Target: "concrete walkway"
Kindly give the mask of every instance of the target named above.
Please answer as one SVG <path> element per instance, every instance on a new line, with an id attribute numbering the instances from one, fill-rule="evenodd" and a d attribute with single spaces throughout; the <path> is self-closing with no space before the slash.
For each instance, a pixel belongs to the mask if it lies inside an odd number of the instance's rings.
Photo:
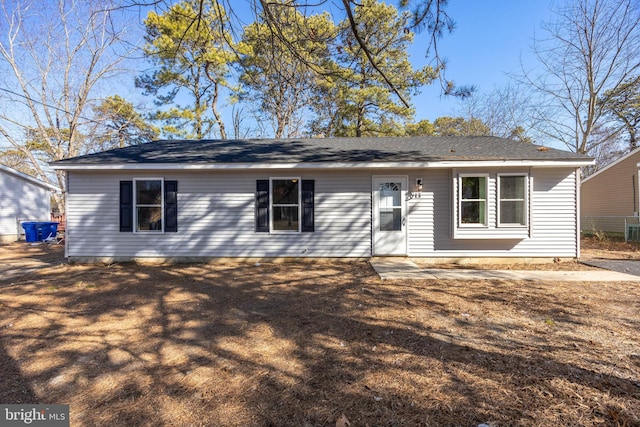
<path id="1" fill-rule="evenodd" d="M 408 258 L 373 258 L 369 262 L 382 279 L 433 279 L 466 281 L 471 280 L 489 280 L 494 279 L 536 281 L 592 281 L 599 282 L 640 281 L 640 276 L 613 271 L 605 270 L 563 271 L 539 270 L 503 270 L 461 269 L 427 269 L 421 268 Z"/>

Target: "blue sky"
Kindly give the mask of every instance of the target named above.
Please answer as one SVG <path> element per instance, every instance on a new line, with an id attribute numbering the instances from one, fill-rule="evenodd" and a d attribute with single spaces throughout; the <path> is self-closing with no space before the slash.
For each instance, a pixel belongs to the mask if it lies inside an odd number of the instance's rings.
<path id="1" fill-rule="evenodd" d="M 532 66 L 531 56 L 531 47 L 535 32 L 540 33 L 541 22 L 552 20 L 553 15 L 550 9 L 555 0 L 450 0 L 447 11 L 456 23 L 456 28 L 453 33 L 445 34 L 439 42 L 439 52 L 447 61 L 446 77 L 461 85 L 476 85 L 478 95 L 508 83 L 508 73 L 518 73 L 521 69 L 521 59 L 526 66 Z M 424 87 L 412 100 L 416 111 L 415 120 L 428 119 L 432 121 L 441 116 L 453 116 L 461 114 L 460 102 L 456 98 L 442 96 L 439 82 Z M 414 45 L 410 49 L 412 63 L 418 68 L 427 64 L 425 57 L 428 33 L 416 34 Z M 323 4 L 323 9 L 328 9 L 340 18 L 344 17 L 335 4 L 329 1 Z M 242 9 L 233 11 L 249 22 L 252 16 L 249 10 Z M 229 123 L 231 119 L 231 106 L 223 107 L 223 114 Z M 383 0 L 396 5 L 399 0 Z M 141 13 L 139 18 L 143 21 L 147 14 Z"/>
<path id="2" fill-rule="evenodd" d="M 468 84 L 477 86 L 478 92 L 489 92 L 496 87 L 504 85 L 508 81 L 507 73 L 515 73 L 521 70 L 521 58 L 526 67 L 534 66 L 531 57 L 531 50 L 534 34 L 540 34 L 540 24 L 553 18 L 551 10 L 552 0 L 451 0 L 446 10 L 455 21 L 457 26 L 454 32 L 441 38 L 439 50 L 442 56 L 447 59 L 447 78 L 460 85 Z M 458 100 L 440 96 L 440 86 L 435 84 L 423 89 L 421 93 L 413 99 L 416 110 L 416 120 L 425 119 L 433 120 L 442 115 L 454 115 L 459 107 Z M 412 52 L 412 60 L 414 64 L 422 66 L 425 62 L 424 35 L 418 34 Z"/>
<path id="3" fill-rule="evenodd" d="M 519 72 L 521 57 L 527 65 L 531 65 L 531 46 L 535 31 L 540 32 L 540 24 L 552 18 L 551 5 L 555 0 L 450 0 L 447 10 L 458 26 L 453 33 L 444 35 L 439 44 L 440 55 L 447 59 L 447 77 L 462 85 L 476 85 L 478 93 L 489 92 L 496 87 L 503 86 L 508 80 L 507 72 Z M 428 119 L 432 121 L 441 116 L 461 114 L 460 102 L 454 98 L 442 96 L 439 84 L 435 83 L 422 89 L 421 93 L 412 99 L 416 112 L 415 120 Z M 134 88 L 132 75 L 126 73 L 104 87 L 99 95 L 107 96 L 116 93 L 137 104 L 141 102 L 151 108 L 152 97 L 142 97 L 141 91 Z M 429 34 L 418 34 L 411 49 L 412 61 L 417 68 L 425 65 L 426 42 Z M 148 10 L 137 10 L 131 16 L 133 38 L 141 37 L 142 23 Z M 344 14 L 338 11 L 339 2 L 330 1 L 323 3 L 341 18 Z M 227 126 L 231 127 L 231 107 L 222 105 Z M 148 67 L 149 63 L 137 62 L 132 67 L 143 69 Z M 238 13 L 250 15 L 249 10 L 241 9 Z M 389 3 L 397 4 L 399 0 L 384 0 Z M 243 1 L 233 4 L 249 4 Z M 247 122 L 253 120 L 247 114 Z"/>

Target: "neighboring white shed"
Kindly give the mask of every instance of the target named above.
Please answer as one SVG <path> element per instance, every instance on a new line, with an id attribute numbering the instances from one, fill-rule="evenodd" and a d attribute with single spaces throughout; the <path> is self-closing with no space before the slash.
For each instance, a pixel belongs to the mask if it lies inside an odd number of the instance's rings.
<path id="1" fill-rule="evenodd" d="M 51 191 L 62 191 L 57 187 L 0 164 L 0 192 L 2 199 L 0 206 L 0 243 L 16 241 L 23 231 L 19 227 L 19 221 L 50 221 L 51 216 Z"/>

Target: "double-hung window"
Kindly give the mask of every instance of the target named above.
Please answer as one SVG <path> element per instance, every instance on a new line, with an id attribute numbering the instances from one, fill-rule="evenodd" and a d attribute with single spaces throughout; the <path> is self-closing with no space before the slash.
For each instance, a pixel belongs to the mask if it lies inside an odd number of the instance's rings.
<path id="1" fill-rule="evenodd" d="M 276 231 L 287 231 L 300 232 L 300 178 L 273 178 L 271 181 L 271 205 L 272 219 L 271 230 Z"/>
<path id="2" fill-rule="evenodd" d="M 488 226 L 488 205 L 487 201 L 488 189 L 488 176 L 484 175 L 471 175 L 461 174 L 459 178 L 459 186 L 458 190 L 459 198 L 459 226 Z"/>
<path id="3" fill-rule="evenodd" d="M 527 226 L 527 196 L 528 192 L 527 185 L 527 176 L 522 174 L 498 174 L 498 226 Z"/>
<path id="4" fill-rule="evenodd" d="M 136 232 L 163 232 L 163 214 L 164 210 L 163 201 L 163 195 L 164 191 L 162 179 L 134 179 L 134 223 Z"/>
<path id="5" fill-rule="evenodd" d="M 315 206 L 314 197 L 315 181 L 296 177 L 288 177 L 284 178 L 277 177 L 268 179 L 260 179 L 256 181 L 255 206 L 255 232 L 280 233 L 315 232 L 314 212 Z"/>
<path id="6" fill-rule="evenodd" d="M 152 233 L 173 232 L 178 232 L 178 182 L 161 178 L 136 178 L 132 180 L 120 181 L 120 192 L 119 226 L 120 232 Z"/>
<path id="7" fill-rule="evenodd" d="M 467 172 L 455 174 L 454 179 L 455 209 L 454 213 L 455 219 L 452 235 L 453 239 L 525 239 L 531 237 L 529 214 L 529 203 L 531 187 L 531 180 L 527 172 L 508 172 L 482 173 Z"/>

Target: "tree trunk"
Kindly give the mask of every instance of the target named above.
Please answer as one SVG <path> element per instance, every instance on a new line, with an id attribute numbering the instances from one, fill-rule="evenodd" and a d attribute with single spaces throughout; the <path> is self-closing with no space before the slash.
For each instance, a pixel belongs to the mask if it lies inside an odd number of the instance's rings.
<path id="1" fill-rule="evenodd" d="M 212 102 L 211 109 L 217 124 L 218 124 L 221 139 L 226 140 L 227 136 L 225 127 L 224 122 L 220 114 L 217 109 L 217 103 L 219 96 L 219 85 L 216 81 L 214 84 L 214 96 Z"/>

